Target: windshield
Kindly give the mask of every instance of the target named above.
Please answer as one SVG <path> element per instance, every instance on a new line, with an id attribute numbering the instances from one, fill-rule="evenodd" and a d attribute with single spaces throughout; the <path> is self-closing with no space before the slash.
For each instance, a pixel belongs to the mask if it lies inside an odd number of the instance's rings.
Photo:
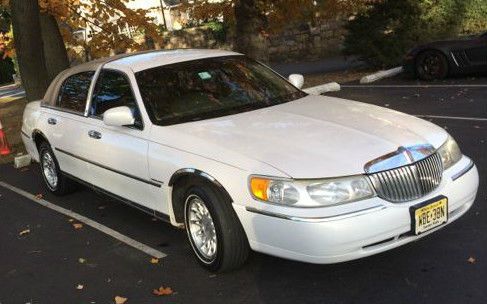
<path id="1" fill-rule="evenodd" d="M 153 123 L 160 125 L 166 125 L 230 115 L 283 103 L 303 97 L 305 94 L 268 68 L 244 56 L 240 55 L 201 59 L 156 67 L 138 72 L 135 75 L 144 104 Z"/>

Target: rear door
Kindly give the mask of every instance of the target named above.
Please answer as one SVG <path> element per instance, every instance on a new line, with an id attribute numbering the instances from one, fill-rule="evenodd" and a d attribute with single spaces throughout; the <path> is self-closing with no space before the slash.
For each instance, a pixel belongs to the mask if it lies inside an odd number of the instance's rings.
<path id="1" fill-rule="evenodd" d="M 88 130 L 87 119 L 84 115 L 86 107 L 88 92 L 94 75 L 94 71 L 88 71 L 72 75 L 65 79 L 60 88 L 56 100 L 55 105 L 51 106 L 43 105 L 41 109 L 41 115 L 40 120 L 41 128 L 47 137 L 58 160 L 61 171 L 78 178 L 86 181 L 91 177 L 86 163 L 80 159 L 73 156 L 84 150 L 91 149 L 87 142 L 82 135 Z"/>

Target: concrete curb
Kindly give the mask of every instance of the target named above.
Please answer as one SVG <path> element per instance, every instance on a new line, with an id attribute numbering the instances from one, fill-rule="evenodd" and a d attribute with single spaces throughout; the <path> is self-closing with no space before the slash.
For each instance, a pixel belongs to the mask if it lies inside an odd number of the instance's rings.
<path id="1" fill-rule="evenodd" d="M 402 67 L 397 67 L 387 70 L 383 70 L 370 75 L 365 76 L 360 79 L 360 84 L 365 84 L 373 82 L 381 79 L 394 76 L 404 71 Z"/>
<path id="2" fill-rule="evenodd" d="M 302 90 L 305 92 L 312 95 L 319 95 L 323 93 L 335 91 L 340 91 L 341 87 L 339 86 L 341 85 L 336 82 L 330 82 L 332 83 L 328 83 L 312 87 L 304 89 Z"/>

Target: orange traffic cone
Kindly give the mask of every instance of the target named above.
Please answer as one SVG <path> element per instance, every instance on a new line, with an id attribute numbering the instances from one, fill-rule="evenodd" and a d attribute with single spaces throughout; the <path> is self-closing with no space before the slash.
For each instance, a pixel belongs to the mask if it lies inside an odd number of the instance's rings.
<path id="1" fill-rule="evenodd" d="M 11 149 L 7 140 L 5 133 L 2 128 L 1 123 L 0 124 L 0 155 L 7 155 L 11 153 Z"/>

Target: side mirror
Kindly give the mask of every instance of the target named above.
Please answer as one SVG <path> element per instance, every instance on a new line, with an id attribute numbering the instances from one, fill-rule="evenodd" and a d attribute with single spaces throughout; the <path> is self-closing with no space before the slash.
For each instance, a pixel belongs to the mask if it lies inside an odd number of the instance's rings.
<path id="1" fill-rule="evenodd" d="M 300 74 L 290 74 L 288 78 L 289 82 L 299 89 L 300 89 L 303 87 L 304 83 L 304 76 Z"/>
<path id="2" fill-rule="evenodd" d="M 104 112 L 103 117 L 103 121 L 105 125 L 112 126 L 120 126 L 133 125 L 135 121 L 135 119 L 129 107 L 125 106 L 119 106 L 121 107 L 116 107 L 108 110 Z"/>

